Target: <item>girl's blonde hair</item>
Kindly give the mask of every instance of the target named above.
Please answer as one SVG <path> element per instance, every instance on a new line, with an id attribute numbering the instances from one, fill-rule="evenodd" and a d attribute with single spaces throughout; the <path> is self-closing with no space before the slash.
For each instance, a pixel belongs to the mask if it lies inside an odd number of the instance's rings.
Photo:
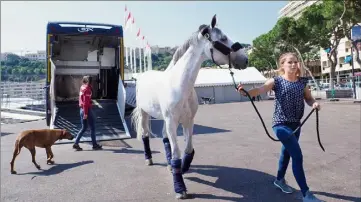
<path id="1" fill-rule="evenodd" d="M 281 67 L 284 63 L 286 59 L 287 56 L 294 56 L 297 60 L 299 63 L 299 59 L 296 53 L 290 52 L 285 52 L 287 53 L 283 53 L 279 58 L 278 64 L 279 66 L 278 70 L 277 70 L 279 75 L 283 75 L 285 73 L 283 68 Z M 298 70 L 297 68 L 296 76 L 299 77 L 301 76 L 301 68 L 302 68 L 300 64 Z"/>

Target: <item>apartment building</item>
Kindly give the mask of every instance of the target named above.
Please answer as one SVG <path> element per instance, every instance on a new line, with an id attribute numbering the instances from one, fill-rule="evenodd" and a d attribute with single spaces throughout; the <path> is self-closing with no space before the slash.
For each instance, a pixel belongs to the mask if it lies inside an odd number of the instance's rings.
<path id="1" fill-rule="evenodd" d="M 156 45 L 157 46 L 151 46 L 151 50 L 153 54 L 163 54 L 167 52 L 170 53 L 172 48 L 170 47 L 160 47 Z"/>
<path id="2" fill-rule="evenodd" d="M 351 54 L 351 41 L 347 40 L 347 38 L 343 38 L 340 42 L 338 49 L 338 58 L 337 63 L 336 70 L 337 82 L 341 78 L 351 76 L 352 69 Z M 284 7 L 279 11 L 279 18 L 284 17 L 292 17 L 297 19 L 301 16 L 303 11 L 308 7 L 314 4 L 318 4 L 323 2 L 321 0 L 309 1 L 306 0 L 302 1 L 291 1 Z M 312 72 L 316 78 L 328 78 L 329 76 L 330 68 L 331 64 L 328 60 L 327 54 L 327 50 L 320 49 L 320 61 L 314 61 L 308 65 Z M 353 61 L 355 72 L 360 71 L 360 65 L 356 61 L 355 56 Z"/>
<path id="3" fill-rule="evenodd" d="M 298 1 L 298 0 L 296 1 L 291 1 L 279 11 L 279 15 L 278 19 L 282 18 L 283 17 L 292 17 L 296 19 L 297 19 L 301 16 L 304 9 L 312 5 L 317 3 L 318 4 L 323 2 L 319 0 L 312 0 L 314 1 L 306 0 L 301 1 L 303 0 Z"/>
<path id="4" fill-rule="evenodd" d="M 351 76 L 352 76 L 352 53 L 353 55 L 354 72 L 360 72 L 361 68 L 361 67 L 356 61 L 356 51 L 351 52 L 351 45 L 352 47 L 351 41 L 346 38 L 341 39 L 341 40 L 337 50 L 337 65 L 335 70 L 336 74 L 336 78 L 338 82 L 341 78 L 345 78 Z M 320 49 L 322 70 L 322 77 L 325 78 L 329 78 L 329 74 L 331 69 L 331 64 L 329 61 L 327 56 L 329 49 L 323 50 L 325 49 Z"/>
<path id="5" fill-rule="evenodd" d="M 30 59 L 28 60 L 32 60 L 45 61 L 46 59 L 46 51 L 38 51 L 35 53 L 26 53 L 24 56 L 24 57 Z"/>

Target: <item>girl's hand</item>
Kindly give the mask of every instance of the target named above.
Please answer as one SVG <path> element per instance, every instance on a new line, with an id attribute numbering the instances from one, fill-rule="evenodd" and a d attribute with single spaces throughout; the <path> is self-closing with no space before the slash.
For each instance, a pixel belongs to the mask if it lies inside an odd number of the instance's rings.
<path id="1" fill-rule="evenodd" d="M 320 108 L 321 108 L 319 103 L 315 102 L 314 102 L 312 106 L 312 108 L 320 110 Z"/>

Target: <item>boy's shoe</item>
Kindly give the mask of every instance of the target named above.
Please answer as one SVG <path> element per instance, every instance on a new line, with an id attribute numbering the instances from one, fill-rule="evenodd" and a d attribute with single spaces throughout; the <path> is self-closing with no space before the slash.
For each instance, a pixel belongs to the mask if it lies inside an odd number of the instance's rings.
<path id="1" fill-rule="evenodd" d="M 101 150 L 102 149 L 102 145 L 96 144 L 97 145 L 93 145 L 93 150 Z"/>
<path id="2" fill-rule="evenodd" d="M 323 202 L 323 201 L 314 196 L 313 193 L 312 193 L 308 191 L 307 191 L 305 196 L 303 198 L 303 202 Z"/>
<path id="3" fill-rule="evenodd" d="M 283 191 L 281 192 L 287 193 L 289 194 L 293 192 L 293 189 L 288 185 L 287 184 L 285 180 L 286 179 L 277 180 L 277 178 L 274 182 L 274 185 L 280 189 Z"/>
<path id="4" fill-rule="evenodd" d="M 82 151 L 83 150 L 78 144 L 74 144 L 73 147 L 76 151 Z"/>

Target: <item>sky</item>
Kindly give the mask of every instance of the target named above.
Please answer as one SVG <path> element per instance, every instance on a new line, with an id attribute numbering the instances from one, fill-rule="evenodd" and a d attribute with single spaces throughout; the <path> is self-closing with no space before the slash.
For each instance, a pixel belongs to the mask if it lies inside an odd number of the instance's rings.
<path id="1" fill-rule="evenodd" d="M 256 37 L 269 31 L 274 26 L 277 21 L 278 13 L 281 8 L 287 4 L 287 1 L 183 1 L 150 1 L 146 2 L 142 1 L 104 1 L 100 2 L 94 1 L 37 1 L 1 1 L 1 52 L 34 52 L 38 50 L 45 50 L 46 46 L 46 26 L 48 21 L 68 21 L 102 23 L 124 25 L 125 14 L 124 9 L 126 5 L 129 11 L 134 15 L 136 27 L 131 34 L 129 30 L 125 31 L 124 41 L 126 46 L 139 46 L 139 42 L 135 40 L 137 28 L 139 28 L 151 46 L 157 45 L 161 47 L 168 46 L 174 47 L 181 44 L 202 24 L 210 24 L 214 14 L 217 14 L 217 25 L 224 33 L 234 41 L 251 44 Z"/>

